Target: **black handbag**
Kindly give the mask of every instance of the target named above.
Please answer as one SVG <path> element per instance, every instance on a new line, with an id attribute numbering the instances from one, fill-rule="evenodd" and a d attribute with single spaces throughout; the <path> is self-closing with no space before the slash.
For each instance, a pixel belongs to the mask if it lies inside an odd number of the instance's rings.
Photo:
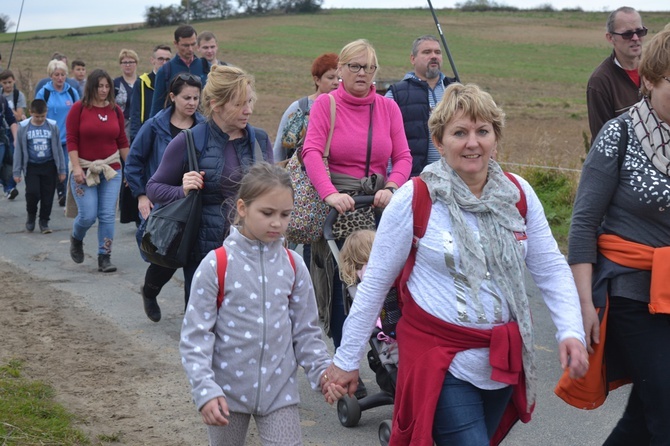
<path id="1" fill-rule="evenodd" d="M 164 206 L 153 209 L 147 219 L 140 249 L 149 262 L 169 268 L 180 268 L 187 264 L 196 240 L 200 225 L 202 202 L 200 190 L 191 190 L 187 196 Z M 189 171 L 199 171 L 196 152 L 192 133 L 190 129 L 183 130 L 186 136 Z"/>

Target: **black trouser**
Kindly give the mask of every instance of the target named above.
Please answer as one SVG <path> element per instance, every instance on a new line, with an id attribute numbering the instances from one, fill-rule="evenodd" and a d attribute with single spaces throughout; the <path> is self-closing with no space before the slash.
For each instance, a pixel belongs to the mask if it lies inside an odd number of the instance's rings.
<path id="1" fill-rule="evenodd" d="M 147 269 L 143 286 L 144 296 L 148 298 L 155 298 L 158 296 L 164 285 L 168 283 L 176 271 L 175 269 L 165 267 L 151 263 Z"/>
<path id="2" fill-rule="evenodd" d="M 620 297 L 610 297 L 607 330 L 606 348 L 607 356 L 615 355 L 623 361 L 627 372 L 633 380 L 633 386 L 625 412 L 603 446 L 657 445 L 670 445 L 670 381 L 667 376 L 670 369 L 670 316 L 661 314 L 653 315 L 649 313 L 647 303 Z"/>
<path id="3" fill-rule="evenodd" d="M 26 207 L 28 215 L 36 215 L 38 210 L 38 203 L 40 203 L 39 216 L 40 221 L 48 222 L 51 214 L 56 186 L 58 179 L 58 174 L 55 162 L 52 160 L 44 163 L 28 163 L 25 176 L 25 180 L 26 188 L 25 192 L 26 200 Z"/>

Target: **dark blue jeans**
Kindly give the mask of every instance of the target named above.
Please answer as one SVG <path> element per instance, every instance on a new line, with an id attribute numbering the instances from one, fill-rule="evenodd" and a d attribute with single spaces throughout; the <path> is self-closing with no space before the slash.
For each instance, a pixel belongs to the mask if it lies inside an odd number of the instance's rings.
<path id="1" fill-rule="evenodd" d="M 495 432 L 514 389 L 510 386 L 497 390 L 482 390 L 467 382 L 454 377 L 451 373 L 447 372 L 437 404 L 433 427 L 433 438 L 437 446 L 489 446 L 491 438 Z"/>
<path id="2" fill-rule="evenodd" d="M 670 316 L 661 314 L 653 315 L 649 313 L 647 303 L 621 297 L 610 297 L 606 346 L 606 353 L 608 357 L 614 354 L 621 358 L 633 382 L 633 386 L 627 406 L 622 417 L 603 445 L 606 446 L 645 445 L 653 446 L 662 445 L 670 445 L 670 382 L 667 375 L 670 369 Z"/>

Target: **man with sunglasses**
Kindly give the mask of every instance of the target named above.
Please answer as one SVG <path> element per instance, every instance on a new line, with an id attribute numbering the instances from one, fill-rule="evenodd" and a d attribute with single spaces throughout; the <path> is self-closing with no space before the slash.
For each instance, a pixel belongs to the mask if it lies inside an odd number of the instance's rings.
<path id="1" fill-rule="evenodd" d="M 167 94 L 170 82 L 174 77 L 180 73 L 186 72 L 199 77 L 204 88 L 209 68 L 206 60 L 196 57 L 195 52 L 197 45 L 197 32 L 191 25 L 182 25 L 177 27 L 174 33 L 174 43 L 177 54 L 168 62 L 163 65 L 157 72 L 150 114 L 151 118 L 164 108 Z"/>
<path id="2" fill-rule="evenodd" d="M 132 98 L 130 104 L 130 142 L 134 139 L 143 123 L 149 118 L 151 109 L 155 86 L 156 74 L 161 67 L 171 59 L 171 49 L 169 45 L 157 45 L 153 50 L 150 60 L 152 71 L 143 74 L 139 76 L 139 85 L 133 89 Z"/>
<path id="3" fill-rule="evenodd" d="M 391 98 L 398 104 L 402 114 L 405 131 L 412 157 L 412 167 L 411 176 L 417 176 L 426 165 L 438 160 L 441 156 L 435 147 L 430 136 L 427 124 L 428 119 L 432 110 L 442 98 L 446 87 L 456 79 L 446 77 L 441 71 L 443 58 L 439 41 L 433 35 L 423 35 L 413 42 L 410 59 L 415 71 L 409 71 L 401 81 L 391 86 L 385 96 Z"/>
<path id="4" fill-rule="evenodd" d="M 606 37 L 613 47 L 613 53 L 601 63 L 592 74 L 587 85 L 587 104 L 589 124 L 591 132 L 591 142 L 593 143 L 601 128 L 607 121 L 625 112 L 640 99 L 640 78 L 638 72 L 638 67 L 641 56 L 643 39 L 648 30 L 643 26 L 640 14 L 634 9 L 630 7 L 620 7 L 611 13 L 608 18 L 606 28 Z"/>

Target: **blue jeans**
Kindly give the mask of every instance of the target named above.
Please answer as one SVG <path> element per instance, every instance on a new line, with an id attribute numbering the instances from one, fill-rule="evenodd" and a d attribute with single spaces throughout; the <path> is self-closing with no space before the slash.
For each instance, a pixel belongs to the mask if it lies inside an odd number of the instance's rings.
<path id="1" fill-rule="evenodd" d="M 482 390 L 467 382 L 454 377 L 451 373 L 447 372 L 437 404 L 433 427 L 433 438 L 437 446 L 457 445 L 462 446 L 489 446 L 490 440 L 497 428 L 514 389 L 510 386 L 497 390 Z"/>
<path id="2" fill-rule="evenodd" d="M 71 192 L 76 202 L 78 209 L 78 214 L 74 221 L 72 236 L 78 240 L 83 240 L 89 228 L 98 220 L 98 254 L 110 254 L 114 237 L 116 209 L 122 178 L 121 171 L 117 169 L 117 175 L 110 180 L 106 180 L 104 175 L 100 175 L 100 184 L 91 187 L 85 184 L 78 184 L 74 181 L 71 182 Z"/>

